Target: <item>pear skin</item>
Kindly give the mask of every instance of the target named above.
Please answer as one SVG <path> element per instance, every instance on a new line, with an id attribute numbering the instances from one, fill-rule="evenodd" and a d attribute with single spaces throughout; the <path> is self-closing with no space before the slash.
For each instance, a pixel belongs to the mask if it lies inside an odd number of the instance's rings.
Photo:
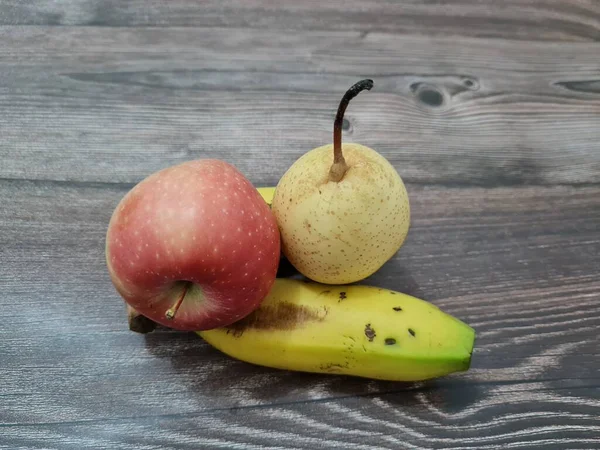
<path id="1" fill-rule="evenodd" d="M 406 239 L 410 225 L 410 210 L 408 194 L 400 176 L 388 160 L 371 148 L 356 143 L 342 144 L 342 131 L 343 117 L 350 100 L 364 90 L 370 90 L 374 84 L 369 78 L 356 83 L 348 89 L 340 101 L 334 123 L 332 144 L 316 148 L 301 156 L 286 172 L 277 185 L 271 208 L 279 224 L 283 254 L 298 271 L 309 279 L 326 284 L 346 284 L 361 281 L 374 273 L 398 251 Z"/>
<path id="2" fill-rule="evenodd" d="M 408 194 L 400 175 L 387 159 L 372 149 L 356 143 L 346 143 L 341 147 L 347 167 L 340 181 L 331 180 L 330 172 L 334 159 L 333 145 L 329 144 L 312 150 L 302 156 L 291 166 L 278 183 L 272 205 L 272 210 L 276 217 L 280 228 L 283 253 L 300 273 L 317 282 L 329 284 L 343 284 L 357 282 L 373 274 L 398 251 L 406 239 L 410 225 L 410 210 Z"/>

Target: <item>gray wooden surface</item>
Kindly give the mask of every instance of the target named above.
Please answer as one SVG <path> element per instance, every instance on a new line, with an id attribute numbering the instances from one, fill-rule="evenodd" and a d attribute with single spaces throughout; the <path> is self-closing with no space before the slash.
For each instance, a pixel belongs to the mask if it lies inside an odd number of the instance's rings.
<path id="1" fill-rule="evenodd" d="M 331 1 L 155 1 L 0 1 L 0 442 L 0 449 L 78 449 L 319 448 L 364 449 L 496 448 L 591 449 L 600 447 L 600 2 L 592 0 Z M 104 236 L 112 209 L 132 185 L 159 168 L 194 158 L 217 157 L 236 164 L 256 185 L 273 185 L 294 160 L 309 149 L 330 142 L 333 116 L 343 90 L 367 75 L 375 80 L 375 89 L 356 98 L 348 110 L 344 139 L 375 147 L 393 163 L 406 181 L 413 208 L 413 225 L 404 248 L 368 282 L 425 298 L 474 326 L 478 334 L 471 371 L 426 383 L 402 384 L 270 370 L 235 361 L 215 351 L 194 334 L 163 330 L 144 336 L 129 332 L 122 302 L 110 284 L 104 261 Z"/>

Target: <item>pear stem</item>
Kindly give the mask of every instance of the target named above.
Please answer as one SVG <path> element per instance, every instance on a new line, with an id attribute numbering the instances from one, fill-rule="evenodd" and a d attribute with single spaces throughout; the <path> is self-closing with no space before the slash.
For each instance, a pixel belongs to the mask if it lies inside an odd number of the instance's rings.
<path id="1" fill-rule="evenodd" d="M 370 90 L 374 84 L 372 79 L 365 79 L 358 82 L 348 89 L 340 102 L 334 123 L 333 138 L 334 160 L 329 173 L 329 179 L 332 181 L 337 182 L 341 180 L 348 169 L 348 166 L 343 155 L 342 148 L 342 130 L 344 114 L 349 102 L 363 90 Z"/>
<path id="2" fill-rule="evenodd" d="M 168 320 L 172 320 L 175 316 L 183 301 L 188 289 L 190 285 L 190 283 L 186 283 L 184 286 L 182 293 L 174 305 L 168 310 L 167 310 L 165 315 Z"/>

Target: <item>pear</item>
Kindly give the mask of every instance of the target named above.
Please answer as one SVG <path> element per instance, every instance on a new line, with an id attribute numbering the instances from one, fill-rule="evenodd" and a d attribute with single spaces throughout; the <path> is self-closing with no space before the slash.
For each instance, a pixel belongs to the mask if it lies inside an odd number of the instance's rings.
<path id="1" fill-rule="evenodd" d="M 334 122 L 333 143 L 316 148 L 302 155 L 283 175 L 276 187 L 272 205 L 272 209 L 280 228 L 282 252 L 292 265 L 304 276 L 317 282 L 329 284 L 345 284 L 363 280 L 377 271 L 398 251 L 405 241 L 410 225 L 410 210 L 408 194 L 400 175 L 388 160 L 371 148 L 355 143 L 342 143 L 342 126 L 344 113 L 351 99 L 363 90 L 371 90 L 374 81 L 367 79 L 358 82 L 347 91 L 341 100 Z"/>

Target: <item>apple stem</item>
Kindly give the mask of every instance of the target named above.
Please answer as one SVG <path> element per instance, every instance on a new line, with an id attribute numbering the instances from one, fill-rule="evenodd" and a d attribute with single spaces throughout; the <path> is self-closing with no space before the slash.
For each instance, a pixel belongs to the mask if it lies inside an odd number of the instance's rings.
<path id="1" fill-rule="evenodd" d="M 186 283 L 180 296 L 174 305 L 168 310 L 167 311 L 165 315 L 168 320 L 172 320 L 175 316 L 183 301 L 188 289 L 190 285 L 190 283 Z"/>
<path id="2" fill-rule="evenodd" d="M 342 152 L 342 130 L 344 114 L 349 102 L 363 90 L 370 90 L 374 84 L 372 79 L 365 79 L 358 82 L 348 89 L 340 102 L 334 123 L 333 138 L 334 161 L 330 169 L 329 176 L 330 180 L 336 182 L 340 181 L 348 169 L 348 166 Z"/>

